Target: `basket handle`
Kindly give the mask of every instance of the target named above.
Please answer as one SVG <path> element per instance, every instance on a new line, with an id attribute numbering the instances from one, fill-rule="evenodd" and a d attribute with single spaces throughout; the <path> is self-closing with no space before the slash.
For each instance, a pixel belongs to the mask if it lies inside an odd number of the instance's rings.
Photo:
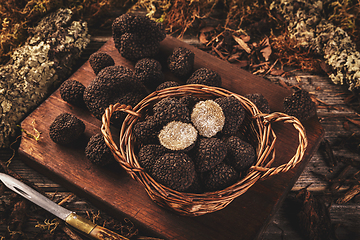
<path id="1" fill-rule="evenodd" d="M 140 168 L 135 168 L 129 164 L 123 156 L 126 156 L 124 155 L 118 154 L 120 149 L 119 148 L 115 143 L 112 136 L 110 127 L 111 123 L 110 121 L 112 114 L 116 111 L 122 111 L 127 113 L 135 117 L 141 118 L 141 114 L 132 110 L 134 109 L 129 105 L 117 103 L 109 106 L 105 111 L 102 117 L 102 122 L 101 131 L 104 137 L 104 139 L 116 159 L 124 169 L 128 172 L 134 172 L 143 170 Z M 123 131 L 123 129 L 120 130 Z"/>
<path id="2" fill-rule="evenodd" d="M 302 161 L 305 152 L 308 144 L 308 142 L 305 129 L 301 123 L 296 117 L 288 115 L 284 113 L 278 112 L 273 113 L 265 115 L 263 115 L 264 123 L 268 124 L 272 122 L 281 122 L 288 123 L 292 124 L 295 129 L 299 132 L 298 138 L 299 144 L 293 157 L 285 164 L 276 167 L 268 168 L 266 167 L 252 166 L 251 169 L 252 170 L 263 172 L 261 178 L 263 178 L 277 174 L 281 172 L 286 172 L 297 165 L 298 163 Z"/>

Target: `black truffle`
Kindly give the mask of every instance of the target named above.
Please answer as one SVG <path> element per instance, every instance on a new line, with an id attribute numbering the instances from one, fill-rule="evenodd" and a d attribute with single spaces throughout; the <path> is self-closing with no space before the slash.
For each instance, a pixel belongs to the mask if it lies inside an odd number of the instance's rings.
<path id="1" fill-rule="evenodd" d="M 164 82 L 157 86 L 156 91 L 157 91 L 168 88 L 173 87 L 179 86 L 181 85 L 177 82 L 173 81 L 167 81 L 165 82 Z"/>
<path id="2" fill-rule="evenodd" d="M 134 126 L 133 129 L 133 133 L 137 143 L 141 145 L 152 144 L 159 144 L 158 136 L 160 129 L 161 131 L 162 126 L 159 122 L 155 120 L 153 116 L 152 116 L 145 119 L 147 120 L 137 122 Z"/>
<path id="3" fill-rule="evenodd" d="M 115 63 L 112 57 L 106 53 L 102 52 L 96 52 L 92 54 L 91 54 L 89 58 L 89 63 L 93 70 L 96 75 L 104 68 L 110 66 L 114 66 L 115 64 Z"/>
<path id="4" fill-rule="evenodd" d="M 234 167 L 236 171 L 240 172 L 245 171 L 252 165 L 255 163 L 256 159 L 256 155 L 255 150 L 252 145 L 240 139 L 239 137 L 235 136 L 230 136 L 225 142 L 225 143 L 227 150 L 227 156 L 225 162 L 230 165 Z"/>
<path id="5" fill-rule="evenodd" d="M 67 113 L 63 113 L 59 115 L 55 118 L 55 119 L 51 124 L 49 130 L 49 134 L 51 139 L 56 143 L 62 145 L 66 145 L 71 143 L 75 141 L 84 133 L 85 129 L 85 125 L 82 120 L 79 119 L 75 116 L 71 114 Z"/>
<path id="6" fill-rule="evenodd" d="M 183 78 L 188 78 L 191 74 L 193 70 L 194 64 L 194 60 L 195 54 L 191 51 L 188 49 L 184 47 L 178 47 L 173 50 L 172 54 L 168 57 L 167 62 L 168 66 L 170 70 L 176 77 Z"/>
<path id="7" fill-rule="evenodd" d="M 245 115 L 245 110 L 241 103 L 233 96 L 230 96 L 226 97 L 221 97 L 214 100 L 222 109 L 225 116 L 225 122 L 223 128 L 221 132 L 222 133 L 226 135 L 235 135 L 238 128 L 240 126 L 244 119 Z"/>
<path id="8" fill-rule="evenodd" d="M 296 91 L 290 96 L 285 98 L 283 103 L 284 105 L 284 113 L 288 114 L 289 115 L 294 116 L 300 120 L 301 121 L 307 120 L 308 119 L 316 114 L 316 107 L 315 102 L 313 102 L 309 94 L 306 90 L 300 89 Z"/>
<path id="9" fill-rule="evenodd" d="M 186 105 L 190 111 L 191 112 L 193 108 L 196 104 L 197 103 L 200 101 L 199 98 L 191 95 L 187 95 L 185 96 L 184 96 L 179 99 L 181 103 Z"/>
<path id="10" fill-rule="evenodd" d="M 258 109 L 260 111 L 263 113 L 270 113 L 270 108 L 269 104 L 267 100 L 262 94 L 258 93 L 253 93 L 255 94 L 248 94 L 243 97 L 245 97 L 255 104 L 255 105 Z"/>
<path id="11" fill-rule="evenodd" d="M 159 121 L 164 125 L 170 122 L 171 121 L 180 121 L 186 123 L 190 122 L 190 112 L 186 105 L 180 102 L 180 100 L 174 97 L 167 97 L 163 99 L 162 99 L 153 106 L 154 118 Z"/>
<path id="12" fill-rule="evenodd" d="M 192 185 L 196 175 L 194 164 L 190 157 L 184 153 L 166 153 L 161 157 L 156 160 L 154 165 L 152 169 L 152 176 L 157 182 L 174 190 L 183 191 L 187 189 Z"/>
<path id="13" fill-rule="evenodd" d="M 222 81 L 220 75 L 216 72 L 207 68 L 202 68 L 198 69 L 194 72 L 193 73 L 186 82 L 188 84 L 200 84 L 217 87 L 221 87 L 222 83 Z"/>
<path id="14" fill-rule="evenodd" d="M 151 89 L 154 89 L 160 84 L 164 81 L 164 75 L 162 71 L 162 67 L 159 61 L 158 61 L 154 59 L 147 58 L 146 58 L 139 60 L 135 65 L 135 74 L 140 81 L 141 82 L 146 86 Z"/>
<path id="15" fill-rule="evenodd" d="M 155 144 L 147 144 L 149 145 L 144 145 L 144 146 L 140 148 L 138 155 L 138 161 L 141 166 L 142 167 L 149 173 L 151 173 L 153 165 L 157 159 L 166 153 L 166 149 L 163 146 Z"/>
<path id="16" fill-rule="evenodd" d="M 217 138 L 200 138 L 196 146 L 194 160 L 197 173 L 198 172 L 203 172 L 208 171 L 210 170 L 223 161 L 227 153 L 227 151 L 226 146 L 224 142 Z"/>
<path id="17" fill-rule="evenodd" d="M 90 111 L 96 118 L 101 119 L 102 116 L 105 110 L 110 104 L 114 104 L 127 93 L 131 92 L 145 95 L 144 86 L 140 82 L 136 80 L 131 70 L 123 66 L 109 66 L 100 71 L 96 77 L 85 89 L 83 97 L 87 107 Z"/>
<path id="18" fill-rule="evenodd" d="M 61 84 L 61 85 L 59 89 L 61 98 L 70 104 L 81 108 L 86 107 L 85 103 L 83 99 L 83 94 L 85 90 L 85 86 L 80 82 L 76 80 L 70 79 L 65 81 Z"/>
<path id="19" fill-rule="evenodd" d="M 238 180 L 239 176 L 239 175 L 235 170 L 234 168 L 222 162 L 214 167 L 212 170 L 203 174 L 203 181 L 205 189 L 205 190 L 210 192 L 224 189 L 232 185 Z"/>
<path id="20" fill-rule="evenodd" d="M 111 162 L 115 162 L 115 159 L 110 149 L 107 145 L 102 134 L 98 132 L 98 134 L 93 135 L 90 139 L 85 148 L 85 154 L 88 159 L 93 163 L 99 166 L 104 166 L 110 164 Z"/>
<path id="21" fill-rule="evenodd" d="M 145 16 L 133 15 L 135 14 L 127 13 L 120 16 L 113 21 L 112 28 L 112 35 L 114 40 L 115 46 L 123 57 L 133 61 L 136 61 L 143 58 L 153 58 L 159 51 L 160 41 L 162 41 L 166 36 L 165 32 L 161 23 L 157 23 Z"/>

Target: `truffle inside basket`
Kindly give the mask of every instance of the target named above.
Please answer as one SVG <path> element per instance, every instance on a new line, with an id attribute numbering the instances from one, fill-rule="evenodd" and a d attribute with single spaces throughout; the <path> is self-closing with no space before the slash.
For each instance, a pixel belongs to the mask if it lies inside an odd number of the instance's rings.
<path id="1" fill-rule="evenodd" d="M 162 207 L 169 208 L 181 215 L 190 216 L 197 216 L 223 209 L 237 197 L 243 194 L 253 185 L 258 181 L 267 177 L 287 171 L 295 166 L 301 161 L 305 152 L 307 145 L 307 140 L 305 130 L 299 120 L 294 117 L 278 112 L 267 114 L 262 114 L 251 101 L 240 95 L 224 89 L 197 84 L 192 84 L 173 87 L 153 92 L 146 97 L 134 107 L 121 104 L 110 105 L 106 110 L 102 118 L 102 125 L 101 130 L 107 144 L 110 148 L 115 158 L 131 177 L 141 183 L 152 200 Z M 191 95 L 197 97 L 201 100 L 214 99 L 218 97 L 224 97 L 233 96 L 242 104 L 245 109 L 245 118 L 242 127 L 242 132 L 255 147 L 257 158 L 255 162 L 241 178 L 234 184 L 224 189 L 212 192 L 196 193 L 179 192 L 169 188 L 155 181 L 139 164 L 136 151 L 137 147 L 133 134 L 133 128 L 137 121 L 144 118 L 147 111 L 150 108 L 157 102 L 166 97 L 181 97 Z M 271 126 L 271 122 L 282 122 L 290 124 L 298 131 L 298 145 L 292 158 L 286 163 L 279 166 L 273 167 L 272 164 L 275 158 L 275 149 L 276 135 Z M 111 123 L 110 118 L 115 111 L 123 111 L 128 113 L 121 127 L 119 145 L 114 142 L 110 128 Z"/>

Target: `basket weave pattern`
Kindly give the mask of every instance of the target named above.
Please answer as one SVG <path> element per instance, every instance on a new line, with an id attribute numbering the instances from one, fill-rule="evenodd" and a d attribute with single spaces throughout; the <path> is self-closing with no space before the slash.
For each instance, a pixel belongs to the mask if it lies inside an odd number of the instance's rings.
<path id="1" fill-rule="evenodd" d="M 216 211 L 226 207 L 231 201 L 245 192 L 260 179 L 286 171 L 297 165 L 302 159 L 308 144 L 304 128 L 297 118 L 285 114 L 277 112 L 269 114 L 262 114 L 252 102 L 246 98 L 225 89 L 197 84 L 189 84 L 165 89 L 151 93 L 133 108 L 129 106 L 121 104 L 110 105 L 106 110 L 102 118 L 102 125 L 101 130 L 105 140 L 119 164 L 136 180 L 142 184 L 150 197 L 154 201 L 161 206 L 172 209 L 181 215 L 192 216 L 197 216 Z M 162 99 L 168 97 L 181 97 L 188 95 L 192 95 L 201 99 L 213 99 L 217 97 L 222 97 L 233 96 L 240 101 L 246 111 L 245 119 L 246 127 L 243 131 L 255 145 L 257 156 L 256 162 L 238 182 L 222 190 L 211 192 L 207 192 L 199 194 L 180 192 L 173 190 L 158 183 L 141 167 L 137 160 L 136 145 L 132 132 L 134 124 L 146 114 L 146 110 Z M 271 166 L 275 158 L 275 148 L 276 136 L 271 127 L 271 122 L 282 122 L 292 124 L 295 129 L 299 132 L 298 139 L 298 146 L 294 155 L 287 163 L 276 167 Z M 114 143 L 110 129 L 110 121 L 111 115 L 116 111 L 123 111 L 128 113 L 120 130 L 119 146 Z"/>

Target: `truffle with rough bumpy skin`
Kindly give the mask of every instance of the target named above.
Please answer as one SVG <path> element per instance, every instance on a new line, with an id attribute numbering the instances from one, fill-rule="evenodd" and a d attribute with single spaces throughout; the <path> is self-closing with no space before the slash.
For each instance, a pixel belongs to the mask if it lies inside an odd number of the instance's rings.
<path id="1" fill-rule="evenodd" d="M 194 60 L 195 54 L 190 50 L 184 47 L 178 47 L 173 50 L 172 54 L 168 57 L 167 62 L 169 68 L 172 73 L 177 77 L 184 79 L 184 78 L 188 78 L 191 74 L 193 70 L 194 64 Z"/>
<path id="2" fill-rule="evenodd" d="M 160 122 L 164 125 L 170 122 L 171 121 L 179 121 L 187 123 L 190 122 L 190 112 L 186 105 L 181 103 L 180 100 L 174 97 L 167 97 L 163 99 L 162 99 L 158 102 L 154 104 L 153 109 L 154 114 L 154 118 Z"/>
<path id="3" fill-rule="evenodd" d="M 175 153 L 166 153 L 161 157 L 156 160 L 154 165 L 152 169 L 152 173 L 151 174 L 155 180 L 159 183 L 172 189 L 178 191 L 183 191 L 189 188 L 193 184 L 196 174 L 194 164 L 190 157 L 186 154 L 182 152 Z"/>
<path id="4" fill-rule="evenodd" d="M 235 135 L 238 128 L 241 124 L 243 122 L 245 115 L 245 110 L 241 103 L 233 96 L 230 96 L 226 97 L 221 97 L 214 100 L 222 109 L 225 116 L 225 121 L 224 126 L 221 132 L 222 133 L 226 135 Z"/>
<path id="5" fill-rule="evenodd" d="M 227 150 L 227 156 L 225 162 L 230 165 L 234 167 L 236 171 L 240 172 L 245 171 L 252 165 L 255 163 L 256 159 L 256 154 L 255 150 L 252 145 L 240 139 L 239 137 L 235 136 L 230 136 L 225 142 L 225 143 Z"/>
<path id="6" fill-rule="evenodd" d="M 128 93 L 132 93 L 135 95 L 143 95 L 139 97 L 142 98 L 145 94 L 144 86 L 134 77 L 133 72 L 129 69 L 123 66 L 109 66 L 100 71 L 96 77 L 85 89 L 83 97 L 87 107 L 89 110 L 96 118 L 101 119 L 102 116 L 105 110 L 110 104 L 114 104 L 118 102 L 120 98 L 124 97 Z"/>
<path id="7" fill-rule="evenodd" d="M 157 23 L 149 18 L 145 16 L 136 15 L 129 13 L 127 13 L 120 16 L 113 21 L 112 26 L 112 35 L 114 40 L 115 46 L 123 57 L 133 61 L 136 61 L 143 58 L 153 58 L 159 51 L 160 43 L 166 36 L 162 23 Z"/>
<path id="8" fill-rule="evenodd" d="M 200 84 L 217 87 L 221 87 L 222 83 L 222 81 L 220 75 L 216 72 L 210 69 L 206 68 L 201 68 L 199 69 L 198 69 L 194 72 L 193 73 L 186 82 L 188 84 Z"/>
<path id="9" fill-rule="evenodd" d="M 159 144 L 158 136 L 160 129 L 161 131 L 162 126 L 159 122 L 155 120 L 153 116 L 149 116 L 146 120 L 137 122 L 134 126 L 133 129 L 133 133 L 136 140 L 137 144 L 141 145 L 152 144 Z"/>
<path id="10" fill-rule="evenodd" d="M 49 134 L 52 141 L 58 144 L 63 145 L 67 145 L 75 141 L 84 133 L 85 129 L 85 125 L 82 120 L 79 119 L 75 116 L 71 114 L 67 113 L 63 113 L 59 115 L 58 115 L 51 124 L 49 128 Z"/>
<path id="11" fill-rule="evenodd" d="M 136 62 L 135 67 L 135 74 L 138 79 L 146 86 L 151 89 L 154 89 L 164 81 L 164 75 L 162 71 L 162 67 L 159 61 L 152 59 L 148 58 L 144 58 Z"/>
<path id="12" fill-rule="evenodd" d="M 199 132 L 199 135 L 206 137 L 212 137 L 216 135 L 216 134 L 223 129 L 226 119 L 221 107 L 213 100 L 207 100 L 205 101 L 201 101 L 196 104 L 192 110 L 191 116 L 191 120 L 194 125 Z"/>
<path id="13" fill-rule="evenodd" d="M 83 99 L 83 94 L 85 90 L 85 86 L 80 82 L 76 80 L 70 79 L 68 79 L 62 83 L 59 89 L 61 98 L 70 104 L 81 108 L 86 107 L 85 103 Z"/>
<path id="14" fill-rule="evenodd" d="M 269 104 L 267 100 L 262 94 L 258 93 L 253 93 L 255 94 L 248 94 L 244 96 L 244 97 L 248 99 L 255 104 L 255 105 L 258 109 L 260 111 L 263 113 L 270 113 L 270 108 Z"/>
<path id="15" fill-rule="evenodd" d="M 151 173 L 152 169 L 153 166 L 156 160 L 164 154 L 166 153 L 166 149 L 163 146 L 155 144 L 147 144 L 149 145 L 144 145 L 144 146 L 140 148 L 138 155 L 138 161 L 141 166 L 142 167 L 149 173 Z"/>
<path id="16" fill-rule="evenodd" d="M 210 170 L 223 161 L 226 156 L 227 152 L 226 146 L 224 142 L 217 138 L 199 138 L 195 150 L 194 148 L 194 153 L 195 157 L 193 158 L 195 163 L 196 171 L 199 172 L 203 172 L 208 171 Z"/>
<path id="17" fill-rule="evenodd" d="M 92 54 L 91 54 L 89 58 L 89 63 L 93 70 L 96 75 L 104 68 L 106 67 L 115 65 L 114 59 L 109 55 L 107 53 L 101 52 L 96 52 Z"/>
<path id="18" fill-rule="evenodd" d="M 181 85 L 177 82 L 173 81 L 166 81 L 157 86 L 156 91 L 162 90 L 167 88 L 172 87 L 180 86 Z"/>
<path id="19" fill-rule="evenodd" d="M 293 93 L 292 95 L 285 98 L 283 103 L 284 105 L 284 113 L 288 114 L 289 115 L 294 116 L 300 120 L 301 121 L 307 120 L 308 119 L 316 114 L 316 107 L 315 102 L 313 102 L 311 98 L 309 93 L 305 90 L 300 89 Z"/>
<path id="20" fill-rule="evenodd" d="M 178 121 L 172 121 L 163 127 L 158 136 L 161 145 L 170 150 L 177 151 L 187 151 L 191 150 L 194 146 L 197 139 L 198 132 L 193 125 L 189 123 L 185 123 Z"/>
<path id="21" fill-rule="evenodd" d="M 85 148 L 85 154 L 88 159 L 93 163 L 100 166 L 104 166 L 110 164 L 111 162 L 115 162 L 115 159 L 110 149 L 107 145 L 102 134 L 98 132 L 98 134 L 93 135 L 90 139 Z"/>
<path id="22" fill-rule="evenodd" d="M 200 101 L 199 98 L 196 97 L 191 95 L 188 95 L 184 96 L 179 99 L 181 103 L 185 104 L 188 108 L 190 111 L 191 113 L 193 109 L 197 102 L 198 103 Z"/>
<path id="23" fill-rule="evenodd" d="M 205 189 L 205 190 L 210 192 L 224 189 L 234 184 L 238 180 L 239 176 L 239 175 L 235 170 L 234 168 L 222 162 L 214 167 L 213 169 L 203 174 L 203 181 Z"/>

